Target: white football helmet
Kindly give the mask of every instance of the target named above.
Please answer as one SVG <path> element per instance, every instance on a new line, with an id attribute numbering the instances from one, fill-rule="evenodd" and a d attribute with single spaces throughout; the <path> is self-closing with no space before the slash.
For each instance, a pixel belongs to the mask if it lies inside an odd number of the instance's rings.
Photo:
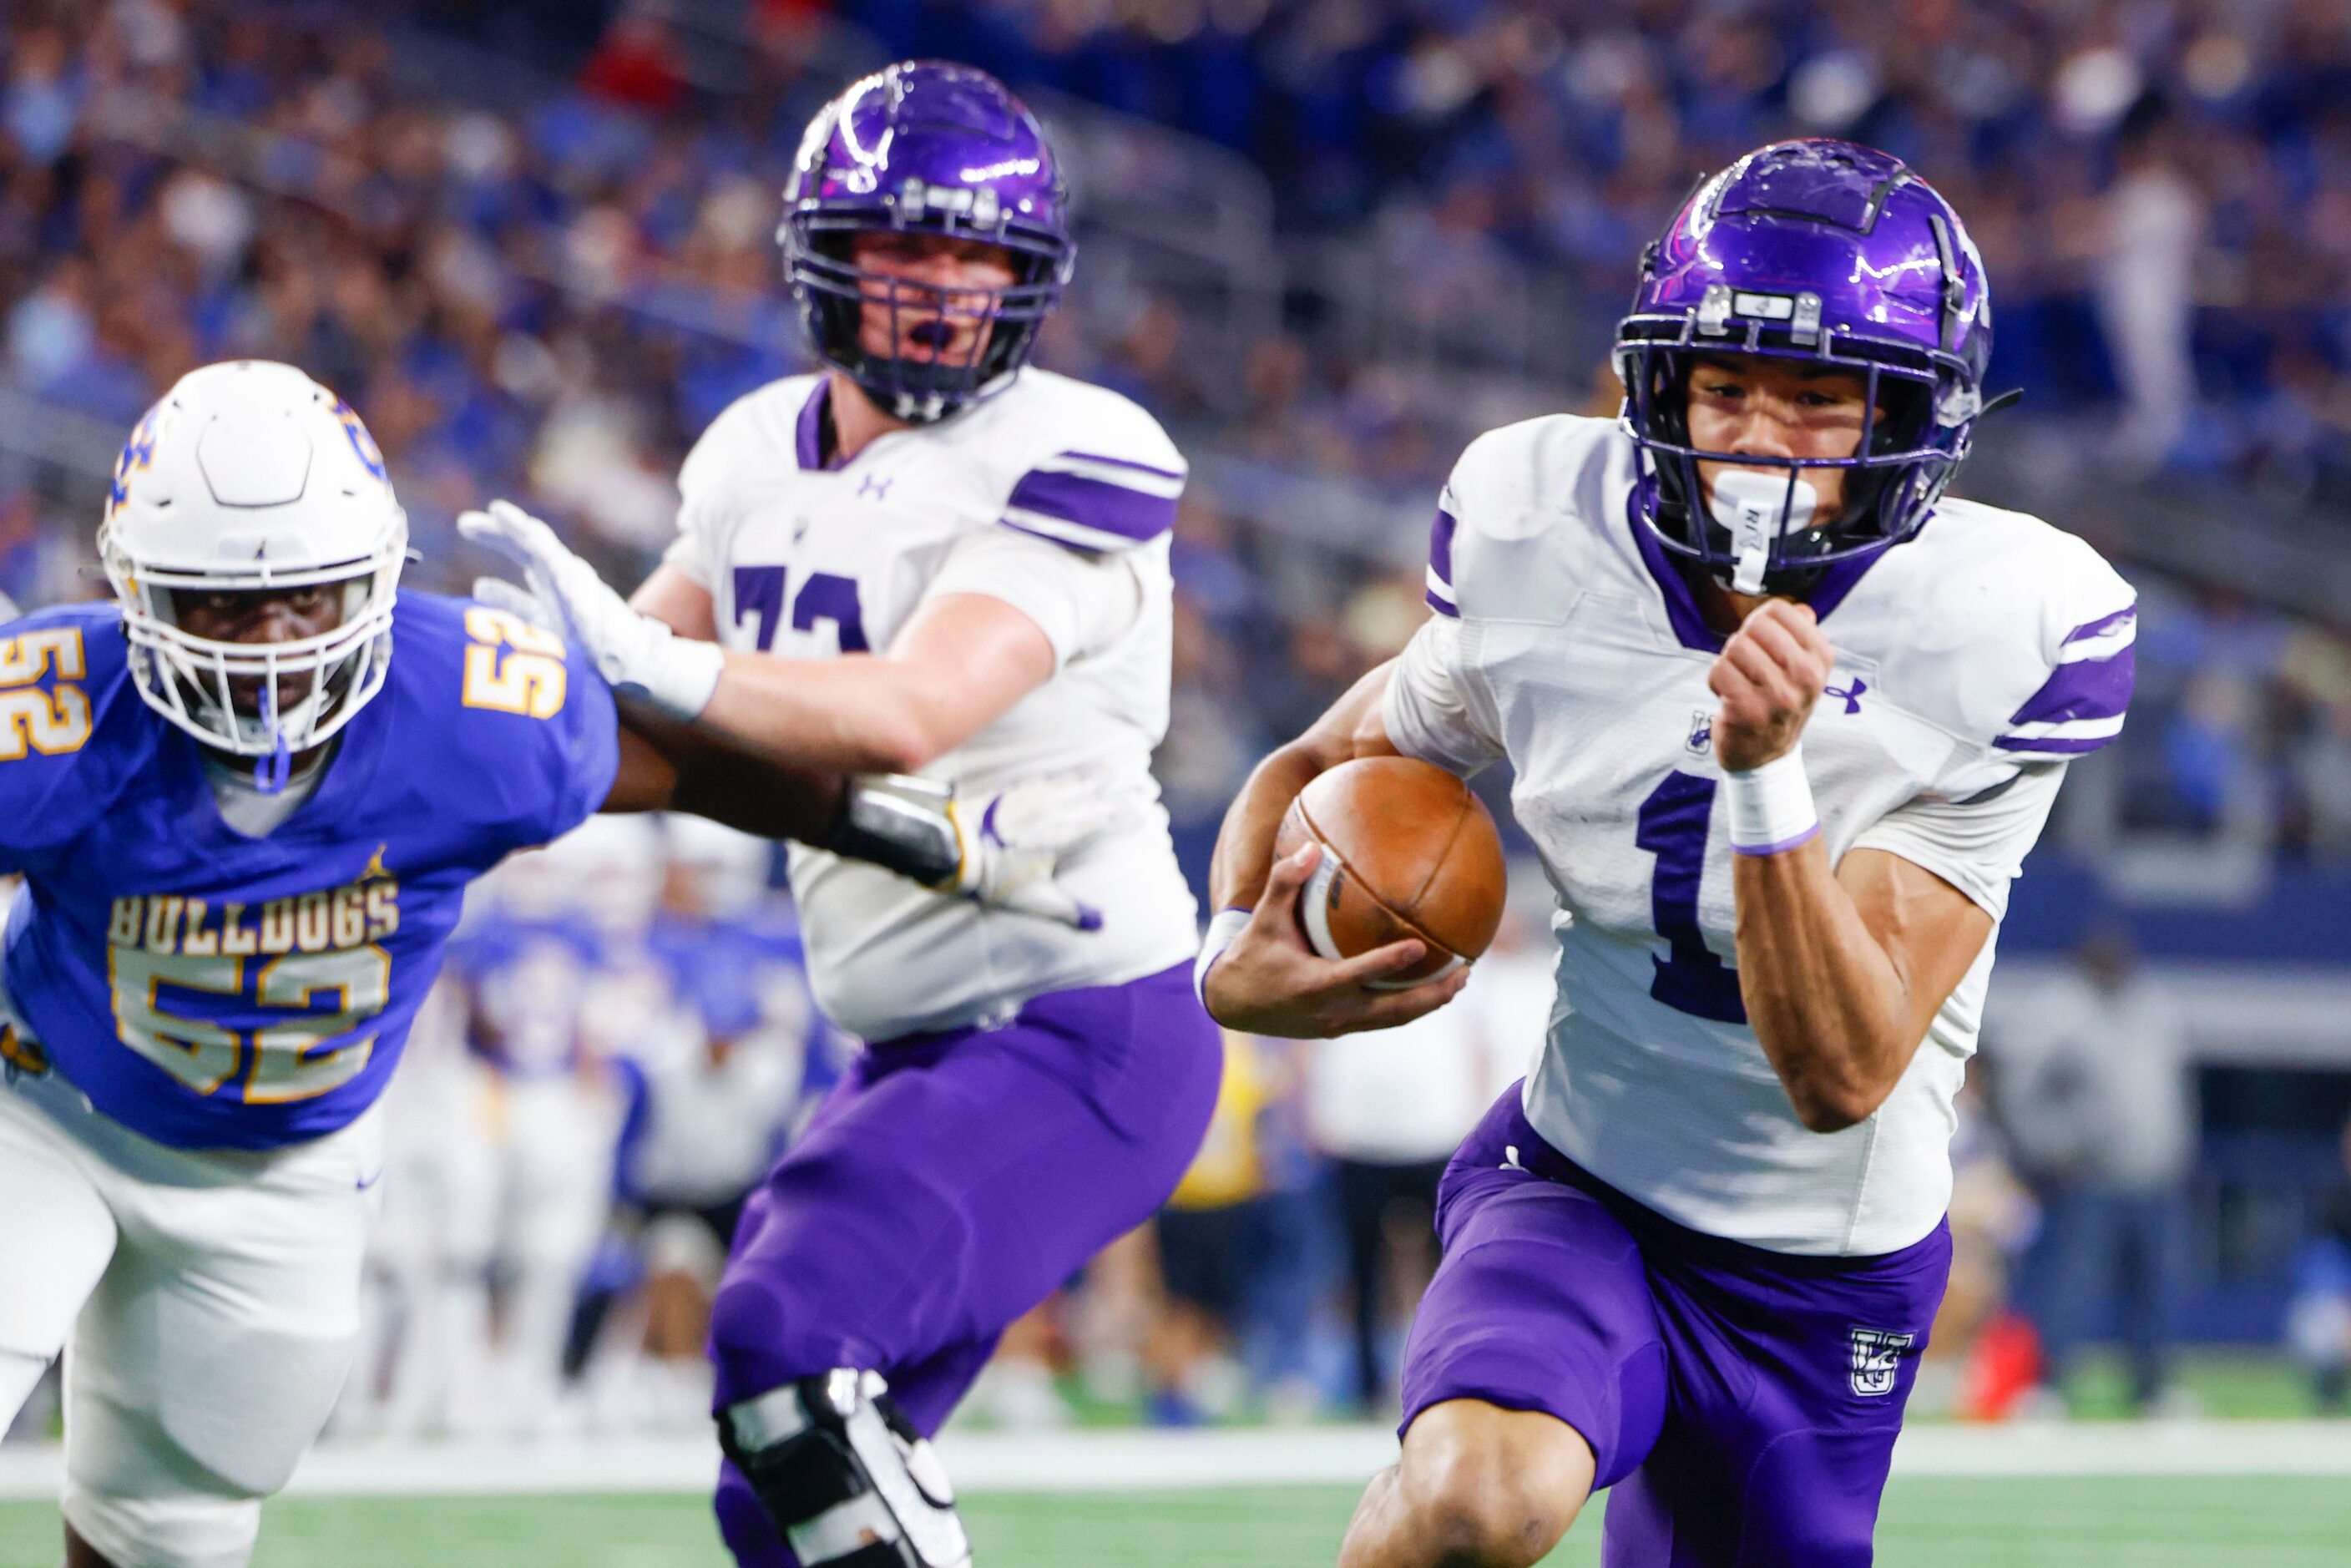
<path id="1" fill-rule="evenodd" d="M 207 746 L 258 758 L 303 751 L 336 734 L 381 689 L 388 670 L 397 580 L 406 554 L 407 527 L 375 443 L 350 406 L 291 365 L 244 360 L 206 366 L 184 375 L 140 422 L 118 461 L 97 548 L 124 614 L 134 683 L 150 707 Z M 342 618 L 331 631 L 295 641 L 251 644 L 195 636 L 180 627 L 172 592 L 246 592 L 341 584 Z M 310 675 L 306 695 L 280 706 L 280 677 Z M 258 692 L 243 712 L 231 694 L 233 680 Z"/>

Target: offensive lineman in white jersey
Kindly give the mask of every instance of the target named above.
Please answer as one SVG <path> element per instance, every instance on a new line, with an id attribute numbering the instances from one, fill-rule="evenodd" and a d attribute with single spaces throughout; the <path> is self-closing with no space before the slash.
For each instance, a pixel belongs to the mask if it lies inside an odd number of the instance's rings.
<path id="1" fill-rule="evenodd" d="M 1865 1563 L 1895 1433 L 1949 1268 L 1949 1135 L 2010 883 L 2044 821 L 2067 761 L 2117 734 L 2132 680 L 2133 591 L 2089 547 L 2034 518 L 1939 496 L 1968 444 L 1991 341 L 1987 280 L 1954 211 L 1896 160 L 1845 142 L 1767 146 L 1704 184 L 1650 252 L 1616 351 L 1628 398 L 1620 423 L 1558 415 L 1501 429 L 1473 442 L 1453 473 L 1432 534 L 1428 621 L 1410 646 L 1257 771 L 1228 818 L 1214 872 L 1220 915 L 1200 964 L 1207 1006 L 1232 1028 L 1319 1035 L 1395 1023 L 1450 998 L 1458 977 L 1404 993 L 1370 993 L 1305 949 L 1290 915 L 1314 852 L 1271 864 L 1276 824 L 1306 781 L 1350 757 L 1402 752 L 1466 773 L 1506 757 L 1516 771 L 1513 802 L 1558 894 L 1559 997 L 1540 1064 L 1462 1146 L 1439 1200 L 1445 1254 L 1407 1349 L 1403 1460 L 1373 1480 L 1342 1550 L 1344 1568 L 1535 1563 L 1550 1552 L 1591 1491 L 1612 1485 L 1602 1560 L 1623 1568 L 1837 1568 Z"/>
<path id="2" fill-rule="evenodd" d="M 1185 464 L 1152 417 L 1114 393 L 1024 366 L 1031 342 L 1070 273 L 1064 193 L 1035 120 L 991 78 L 962 67 L 914 61 L 860 81 L 818 116 L 800 149 L 781 235 L 802 320 L 827 371 L 764 387 L 726 412 L 686 460 L 680 540 L 628 606 L 536 521 L 504 505 L 465 520 L 469 532 L 515 556 L 618 685 L 750 751 L 854 773 L 904 771 L 998 801 L 979 839 L 1043 846 L 1058 868 L 985 911 L 963 898 L 952 854 L 936 892 L 911 890 L 831 854 L 795 851 L 790 867 L 816 998 L 834 1020 L 872 1042 L 812 1125 L 749 1201 L 712 1315 L 720 1433 L 728 1458 L 717 1501 L 722 1531 L 740 1563 L 945 1568 L 970 1553 L 927 1438 L 964 1394 L 1004 1328 L 1171 1192 L 1204 1134 L 1220 1075 L 1220 1041 L 1187 979 L 1197 929 L 1147 764 L 1166 721 L 1172 618 L 1168 547 Z"/>

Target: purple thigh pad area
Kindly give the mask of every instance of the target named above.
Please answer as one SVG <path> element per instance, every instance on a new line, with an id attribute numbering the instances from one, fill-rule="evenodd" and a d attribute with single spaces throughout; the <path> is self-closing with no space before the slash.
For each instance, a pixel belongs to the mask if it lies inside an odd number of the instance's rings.
<path id="1" fill-rule="evenodd" d="M 1871 1535 L 1901 1415 L 1949 1271 L 1949 1235 L 1942 1226 L 1908 1249 L 1875 1258 L 1817 1258 L 1775 1253 L 1687 1229 L 1607 1186 L 1543 1142 L 1524 1118 L 1516 1086 L 1499 1100 L 1456 1155 L 1441 1188 L 1438 1225 L 1445 1255 L 1411 1331 L 1405 1377 L 1405 1430 L 1429 1406 L 1458 1398 L 1550 1414 L 1574 1428 L 1593 1450 L 1597 1488 L 1613 1487 L 1602 1558 L 1612 1568 L 1859 1568 L 1869 1562 Z"/>
<path id="2" fill-rule="evenodd" d="M 747 1205 L 713 1312 L 711 1341 L 719 1406 L 841 1366 L 877 1370 L 917 1428 L 934 1433 L 983 1367 L 1002 1331 L 1079 1270 L 1102 1247 L 1151 1216 L 1172 1192 L 1204 1137 L 1221 1079 L 1221 1036 L 1193 995 L 1188 964 L 1128 984 L 1056 992 L 1030 999 L 1009 1022 L 870 1046 Z M 721 1527 L 739 1563 L 770 1568 L 791 1562 L 741 1478 L 728 1466 L 717 1498 Z"/>

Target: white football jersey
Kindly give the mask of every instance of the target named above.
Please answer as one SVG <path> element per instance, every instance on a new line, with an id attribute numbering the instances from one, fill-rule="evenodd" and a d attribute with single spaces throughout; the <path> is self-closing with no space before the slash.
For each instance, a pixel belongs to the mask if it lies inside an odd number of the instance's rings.
<path id="1" fill-rule="evenodd" d="M 1517 772 L 1512 802 L 1556 889 L 1559 1002 L 1524 1099 L 1531 1124 L 1563 1153 L 1634 1198 L 1693 1228 L 1787 1253 L 1856 1256 L 1896 1250 L 1928 1235 L 1949 1206 L 1953 1100 L 1973 1050 L 1994 946 L 1989 940 L 1888 1099 L 1863 1124 L 1826 1135 L 1804 1128 L 1745 1019 L 1736 976 L 1732 878 L 1707 679 L 1719 645 L 1667 553 L 1633 515 L 1634 447 L 1612 422 L 1556 415 L 1498 430 L 1471 444 L 1452 476 L 1433 533 L 1427 597 L 1437 612 L 1398 663 L 1384 716 L 1398 747 L 1465 773 L 1506 755 Z M 1838 660 L 1804 736 L 1803 757 L 1833 860 L 1859 845 L 1886 849 L 1936 873 L 2000 920 L 2011 881 L 2042 828 L 2067 761 L 2118 733 L 2133 673 L 2134 591 L 2090 547 L 2032 517 L 1946 499 L 1918 535 L 1861 563 L 1830 567 L 1811 599 Z"/>
<path id="2" fill-rule="evenodd" d="M 824 461 L 826 377 L 789 377 L 745 396 L 713 423 L 683 466 L 680 535 L 667 557 L 710 592 L 725 645 L 806 659 L 886 650 L 920 605 L 935 594 L 982 593 L 1007 601 L 1037 622 L 1056 651 L 1056 674 L 972 739 L 923 771 L 979 798 L 1027 779 L 1075 772 L 1126 810 L 1117 828 L 1063 862 L 1062 882 L 1104 916 L 1092 934 L 932 893 L 877 867 L 794 844 L 789 878 L 803 917 L 810 983 L 820 1005 L 840 1027 L 872 1040 L 1008 1016 L 1025 999 L 1050 990 L 1126 982 L 1186 961 L 1197 946 L 1196 907 L 1175 860 L 1149 760 L 1167 725 L 1172 630 L 1170 535 L 1186 465 L 1157 422 L 1123 396 L 1032 367 L 1001 392 L 944 423 L 885 434 L 845 464 Z"/>

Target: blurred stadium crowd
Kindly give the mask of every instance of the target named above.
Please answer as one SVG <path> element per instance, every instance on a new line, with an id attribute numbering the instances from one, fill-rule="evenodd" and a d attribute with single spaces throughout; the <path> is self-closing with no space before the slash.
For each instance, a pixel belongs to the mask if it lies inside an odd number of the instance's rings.
<path id="1" fill-rule="evenodd" d="M 2293 554 L 2247 548 L 2248 530 L 2341 556 L 2351 502 L 2351 3 L 1796 0 L 705 0 L 608 6 L 172 0 L 18 0 L 0 67 L 0 588 L 29 604 L 85 596 L 97 496 L 122 431 L 184 369 L 235 354 L 294 361 L 359 406 L 389 457 L 432 587 L 463 588 L 477 568 L 450 527 L 458 510 L 505 494 L 559 519 L 615 580 L 634 581 L 670 536 L 684 449 L 737 394 L 805 365 L 776 276 L 777 193 L 807 116 L 857 67 L 911 53 L 965 57 L 1035 93 L 1074 149 L 1089 211 L 1077 295 L 1047 334 L 1040 361 L 1134 394 L 1169 423 L 1196 464 L 1177 535 L 1176 701 L 1160 769 L 1187 865 L 1197 871 L 1242 773 L 1417 624 L 1422 530 L 1452 455 L 1479 427 L 1552 408 L 1613 409 L 1604 348 L 1637 253 L 1701 172 L 1779 132 L 1851 135 L 1910 159 L 1969 214 L 2001 305 L 1994 382 L 2031 391 L 1970 476 L 1979 491 L 2090 531 L 2143 588 L 2140 695 L 2124 746 L 2061 831 L 2099 843 L 2130 831 L 2249 844 L 2277 860 L 2351 860 L 2351 621 Z M 608 824 L 501 873 L 398 1088 L 417 1139 L 384 1222 L 381 1343 L 348 1420 L 376 1431 L 490 1430 L 551 1408 L 588 1425 L 700 1426 L 700 1309 L 736 1201 L 849 1050 L 810 1009 L 763 848 L 674 824 Z M 1407 1034 L 1331 1051 L 1237 1040 L 1211 1142 L 1167 1218 L 1017 1333 L 980 1399 L 1000 1420 L 1055 1421 L 1089 1404 L 1147 1408 L 1164 1420 L 1384 1404 L 1401 1321 L 1429 1259 L 1425 1211 L 1437 1165 L 1531 1049 L 1549 1004 L 1539 914 L 1523 908 L 1467 1002 Z M 2064 1202 L 2088 1155 L 1985 1114 L 1963 1136 L 1979 1293 L 1954 1293 L 1989 1328 L 2042 1217 L 2130 1247 L 2176 1220 Z M 2313 1242 L 2296 1321 L 2317 1364 L 2351 1361 L 2351 1219 L 2339 1243 Z M 1158 191 L 1210 216 L 1184 269 L 1169 269 L 1144 214 Z M 2043 1375 L 2028 1360 L 1992 1378 L 2011 1402 Z M 2007 1405 L 1952 1373 L 1949 1404 Z"/>

